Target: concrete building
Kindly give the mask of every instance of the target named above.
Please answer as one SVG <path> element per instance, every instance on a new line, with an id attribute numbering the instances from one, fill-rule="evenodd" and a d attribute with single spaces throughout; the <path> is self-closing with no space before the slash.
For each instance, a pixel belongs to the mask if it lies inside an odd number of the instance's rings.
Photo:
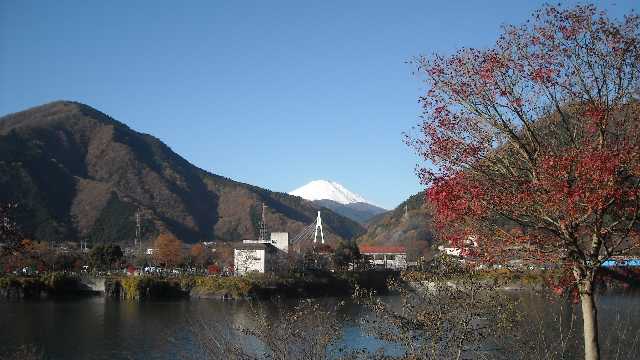
<path id="1" fill-rule="evenodd" d="M 366 246 L 364 245 L 359 247 L 360 252 L 364 259 L 368 260 L 373 267 L 377 269 L 406 270 L 407 266 L 407 261 L 406 248 L 401 246 Z"/>
<path id="2" fill-rule="evenodd" d="M 289 245 L 289 238 L 287 232 L 275 232 L 270 234 L 270 239 L 266 240 L 243 240 L 242 244 L 239 244 L 234 247 L 234 264 L 237 275 L 243 275 L 249 272 L 258 272 L 262 273 L 269 272 L 274 272 L 282 268 L 286 264 Z"/>
<path id="3" fill-rule="evenodd" d="M 286 253 L 288 253 L 289 243 L 289 236 L 288 232 L 272 232 L 270 235 L 271 244 L 280 250 Z"/>
<path id="4" fill-rule="evenodd" d="M 278 262 L 279 257 L 279 249 L 269 243 L 242 243 L 244 244 L 239 244 L 234 247 L 234 267 L 237 275 L 243 275 L 252 272 L 264 273 L 274 271 Z"/>
<path id="5" fill-rule="evenodd" d="M 284 253 L 288 253 L 289 242 L 288 233 L 286 232 L 274 232 L 270 234 L 270 240 L 243 240 L 243 244 L 257 244 L 264 243 L 272 245 Z"/>

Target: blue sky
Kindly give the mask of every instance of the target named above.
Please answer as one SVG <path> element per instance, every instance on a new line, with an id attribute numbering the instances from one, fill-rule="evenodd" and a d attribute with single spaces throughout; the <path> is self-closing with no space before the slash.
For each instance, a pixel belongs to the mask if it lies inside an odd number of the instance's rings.
<path id="1" fill-rule="evenodd" d="M 402 134 L 418 122 L 420 111 L 417 101 L 422 86 L 406 62 L 418 54 L 449 53 L 462 46 L 489 47 L 497 38 L 501 23 L 521 23 L 543 2 L 527 1 L 241 1 L 52 1 L 6 0 L 0 1 L 0 115 L 59 99 L 79 101 L 91 105 L 139 131 L 155 135 L 195 165 L 221 175 L 278 191 L 288 191 L 315 179 L 334 180 L 379 205 L 390 208 L 422 189 L 413 171 L 418 158 L 402 143 Z M 616 1 L 598 3 L 616 17 L 633 9 L 634 1 Z"/>

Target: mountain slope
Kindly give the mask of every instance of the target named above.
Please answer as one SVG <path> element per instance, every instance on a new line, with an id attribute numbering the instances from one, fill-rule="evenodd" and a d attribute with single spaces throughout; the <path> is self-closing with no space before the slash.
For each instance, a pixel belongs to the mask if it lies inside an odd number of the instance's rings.
<path id="1" fill-rule="evenodd" d="M 410 197 L 393 210 L 379 215 L 372 218 L 367 222 L 367 232 L 357 239 L 358 243 L 372 245 L 402 245 L 407 247 L 410 254 L 414 256 L 421 255 L 428 255 L 430 246 L 434 243 L 434 236 L 431 213 L 428 205 L 425 201 L 425 192 L 424 191 Z"/>
<path id="2" fill-rule="evenodd" d="M 347 204 L 342 204 L 332 200 L 315 200 L 314 203 L 318 205 L 329 209 L 341 215 L 356 221 L 361 224 L 364 224 L 375 216 L 387 212 L 387 210 L 378 207 L 364 202 L 359 202 Z"/>
<path id="3" fill-rule="evenodd" d="M 133 131 L 129 127 L 86 105 L 73 102 L 58 101 L 0 118 L 0 202 L 17 201 L 21 209 L 17 219 L 24 232 L 38 240 L 57 241 L 85 238 L 95 242 L 132 242 L 135 230 L 135 212 L 142 213 L 144 235 L 148 239 L 162 231 L 172 232 L 187 242 L 206 240 L 239 240 L 256 236 L 262 202 L 267 205 L 266 221 L 272 231 L 287 231 L 294 235 L 315 219 L 318 206 L 296 197 L 237 182 L 199 169 L 188 162 L 155 137 Z M 359 224 L 329 211 L 323 211 L 323 218 L 331 241 L 352 238 L 364 231 Z"/>

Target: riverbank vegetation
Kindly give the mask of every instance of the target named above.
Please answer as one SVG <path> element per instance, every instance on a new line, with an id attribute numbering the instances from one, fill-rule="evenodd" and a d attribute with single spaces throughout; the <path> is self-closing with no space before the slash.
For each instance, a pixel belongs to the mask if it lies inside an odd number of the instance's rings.
<path id="1" fill-rule="evenodd" d="M 199 319 L 190 319 L 190 331 L 205 359 L 256 359 L 262 356 L 284 359 L 403 359 L 407 360 L 428 359 L 577 359 L 584 350 L 578 326 L 580 319 L 579 307 L 571 294 L 558 294 L 545 290 L 523 293 L 504 292 L 490 283 L 477 282 L 473 273 L 456 275 L 457 287 L 446 282 L 450 278 L 446 269 L 439 274 L 431 274 L 432 281 L 442 275 L 442 281 L 436 281 L 429 291 L 413 291 L 397 282 L 396 295 L 390 298 L 378 296 L 370 291 L 358 288 L 350 300 L 364 309 L 352 318 L 340 310 L 342 302 L 326 302 L 322 300 L 300 300 L 288 305 L 280 299 L 251 302 L 251 321 L 238 324 L 230 328 L 223 325 L 224 321 L 214 323 Z M 617 312 L 617 320 L 606 322 L 608 332 L 604 332 L 602 354 L 604 358 L 635 359 L 640 346 L 635 318 L 639 314 L 636 308 Z M 355 346 L 342 346 L 345 324 L 355 324 L 363 334 L 393 345 L 379 348 L 359 348 Z M 255 341 L 259 346 L 246 346 Z"/>
<path id="2" fill-rule="evenodd" d="M 46 297 L 59 297 L 82 296 L 97 294 L 82 283 L 80 277 L 76 274 L 60 272 L 49 273 L 32 276 L 0 275 L 0 299 L 38 299 Z"/>
<path id="3" fill-rule="evenodd" d="M 296 298 L 310 298 L 332 296 L 350 296 L 357 290 L 373 291 L 378 295 L 383 295 L 396 289 L 388 287 L 390 283 L 401 284 L 420 290 L 434 286 L 442 282 L 454 285 L 470 280 L 503 290 L 537 291 L 548 288 L 561 293 L 567 290 L 556 285 L 562 283 L 566 274 L 557 269 L 478 269 L 464 265 L 454 258 L 444 256 L 435 258 L 420 271 L 395 272 L 391 271 L 321 271 L 291 272 L 284 274 L 271 274 L 251 273 L 242 277 L 193 274 L 133 274 L 128 272 L 100 273 L 66 272 L 50 272 L 28 275 L 0 274 L 0 298 L 21 298 L 30 299 L 57 296 L 84 296 L 104 292 L 104 296 L 116 299 L 130 300 L 171 299 L 188 297 L 218 299 L 247 299 L 251 298 L 266 299 L 275 297 Z M 603 269 L 599 271 L 594 284 L 597 290 L 636 288 L 640 287 L 640 272 L 632 269 Z M 104 282 L 104 286 L 95 287 L 96 282 Z M 442 269 L 447 269 L 446 276 L 442 274 Z"/>
<path id="4" fill-rule="evenodd" d="M 108 277 L 105 281 L 105 293 L 106 297 L 130 300 L 137 300 L 179 298 L 184 297 L 218 299 L 267 299 L 275 297 L 292 298 L 306 298 L 336 296 L 350 296 L 356 288 L 366 289 L 383 294 L 388 290 L 388 281 L 398 277 L 399 273 L 389 272 L 331 272 L 315 271 L 302 273 L 290 273 L 285 275 L 263 274 L 255 273 L 240 277 L 207 275 L 149 276 L 151 275 L 133 276 L 122 275 Z"/>

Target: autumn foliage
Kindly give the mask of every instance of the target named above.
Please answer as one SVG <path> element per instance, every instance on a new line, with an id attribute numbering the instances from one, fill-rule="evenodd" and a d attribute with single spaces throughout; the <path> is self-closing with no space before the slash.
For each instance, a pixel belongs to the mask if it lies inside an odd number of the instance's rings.
<path id="1" fill-rule="evenodd" d="M 427 88 L 420 100 L 424 113 L 416 135 L 406 138 L 426 163 L 418 170 L 422 182 L 429 187 L 427 197 L 436 210 L 435 221 L 441 237 L 461 247 L 473 239 L 478 260 L 492 262 L 521 259 L 531 262 L 557 265 L 573 274 L 566 286 L 578 286 L 588 314 L 593 312 L 592 288 L 597 268 L 607 259 L 632 252 L 640 246 L 640 124 L 638 99 L 640 86 L 640 19 L 634 13 L 617 22 L 590 5 L 567 9 L 549 6 L 537 11 L 531 21 L 522 26 L 507 26 L 492 49 L 463 49 L 450 56 L 422 57 L 416 60 L 418 71 L 424 78 Z M 597 358 L 597 348 L 588 348 L 591 358 Z"/>
<path id="2" fill-rule="evenodd" d="M 206 247 L 201 243 L 197 243 L 193 245 L 192 244 L 190 251 L 190 255 L 195 265 L 201 266 L 205 265 L 208 260 L 207 251 Z"/>
<path id="3" fill-rule="evenodd" d="M 182 261 L 183 257 L 182 248 L 182 242 L 174 236 L 170 234 L 160 234 L 154 242 L 154 248 L 153 259 L 159 264 L 170 267 L 179 265 Z"/>
<path id="4" fill-rule="evenodd" d="M 436 221 L 442 236 L 456 244 L 470 235 L 476 236 L 487 261 L 512 256 L 515 250 L 533 261 L 559 261 L 580 268 L 587 264 L 598 264 L 612 256 L 623 254 L 639 245 L 638 217 L 640 169 L 638 99 L 639 19 L 632 14 L 620 22 L 614 22 L 591 6 L 579 6 L 569 10 L 547 7 L 537 12 L 532 23 L 520 27 L 508 26 L 493 48 L 485 50 L 463 49 L 451 56 L 424 57 L 416 61 L 429 90 L 420 100 L 424 110 L 424 118 L 417 136 L 408 138 L 409 142 L 427 162 L 419 172 L 422 181 L 430 187 L 427 197 L 437 210 Z M 516 237 L 508 229 L 514 227 L 523 229 Z"/>

